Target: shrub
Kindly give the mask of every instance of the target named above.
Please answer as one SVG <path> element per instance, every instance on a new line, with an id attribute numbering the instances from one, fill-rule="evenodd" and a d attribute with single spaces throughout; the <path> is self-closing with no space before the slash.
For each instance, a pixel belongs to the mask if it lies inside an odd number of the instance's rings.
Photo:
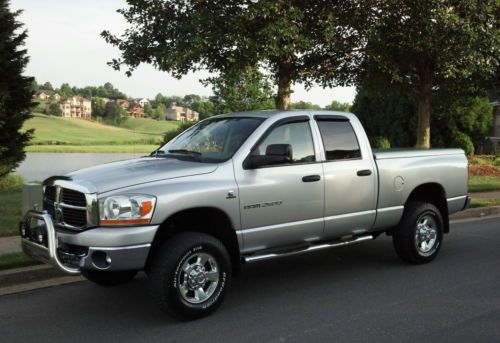
<path id="1" fill-rule="evenodd" d="M 10 190 L 22 188 L 23 180 L 21 176 L 14 174 L 8 174 L 0 178 L 0 191 Z"/>
<path id="2" fill-rule="evenodd" d="M 382 137 L 376 137 L 374 141 L 374 148 L 379 149 L 390 149 L 391 147 L 391 145 L 389 139 L 386 137 L 380 136 Z"/>
<path id="3" fill-rule="evenodd" d="M 453 148 L 454 147 L 458 147 L 464 150 L 467 156 L 468 154 L 469 156 L 474 154 L 474 146 L 469 136 L 459 131 L 457 131 L 454 135 L 452 143 Z"/>

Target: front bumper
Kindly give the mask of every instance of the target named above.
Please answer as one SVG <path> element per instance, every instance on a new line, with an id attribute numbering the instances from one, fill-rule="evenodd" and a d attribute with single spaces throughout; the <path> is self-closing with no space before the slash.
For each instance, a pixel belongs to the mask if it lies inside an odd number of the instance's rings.
<path id="1" fill-rule="evenodd" d="M 131 270 L 139 270 L 144 268 L 152 242 L 159 226 L 105 228 L 99 227 L 80 232 L 59 231 L 54 227 L 51 216 L 45 211 L 30 210 L 26 214 L 24 220 L 20 224 L 21 243 L 23 251 L 35 260 L 50 264 L 68 274 L 77 274 L 83 269 L 108 271 Z"/>

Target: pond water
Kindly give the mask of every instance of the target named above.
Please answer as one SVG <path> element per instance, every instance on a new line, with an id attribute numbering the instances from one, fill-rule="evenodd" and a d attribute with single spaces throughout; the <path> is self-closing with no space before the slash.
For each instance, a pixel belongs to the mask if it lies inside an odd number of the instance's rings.
<path id="1" fill-rule="evenodd" d="M 122 160 L 136 158 L 147 155 L 143 153 L 132 154 L 102 153 L 27 153 L 26 158 L 14 172 L 20 175 L 27 181 L 42 181 L 50 176 L 61 175 L 80 169 L 105 163 Z"/>

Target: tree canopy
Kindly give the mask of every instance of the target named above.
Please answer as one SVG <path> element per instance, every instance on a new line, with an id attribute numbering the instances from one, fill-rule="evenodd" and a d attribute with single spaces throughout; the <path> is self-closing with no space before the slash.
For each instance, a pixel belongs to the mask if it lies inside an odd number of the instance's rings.
<path id="1" fill-rule="evenodd" d="M 259 67 L 270 73 L 277 88 L 276 105 L 277 109 L 288 109 L 290 101 L 291 85 L 297 82 L 303 82 L 307 85 L 318 83 L 324 85 L 344 85 L 352 82 L 352 73 L 363 57 L 359 49 L 363 39 L 359 28 L 362 23 L 366 23 L 365 2 L 357 0 L 335 1 L 322 0 L 318 1 L 282 0 L 237 1 L 233 0 L 212 1 L 184 0 L 128 0 L 128 8 L 118 10 L 130 25 L 120 38 L 108 31 L 101 33 L 106 41 L 120 49 L 121 57 L 112 60 L 110 64 L 117 70 L 126 65 L 129 76 L 140 63 L 151 64 L 160 70 L 169 72 L 178 78 L 191 71 L 205 69 L 211 72 L 229 75 L 250 67 Z"/>
<path id="2" fill-rule="evenodd" d="M 214 95 L 209 98 L 214 105 L 214 112 L 218 114 L 232 112 L 255 110 L 274 109 L 274 104 L 272 92 L 272 87 L 268 79 L 256 67 L 249 67 L 241 72 L 228 74 L 213 78 L 210 81 L 213 86 L 213 91 Z"/>
<path id="3" fill-rule="evenodd" d="M 20 131 L 25 120 L 30 118 L 30 112 L 34 105 L 32 98 L 34 92 L 32 87 L 34 79 L 23 75 L 26 66 L 29 60 L 26 49 L 23 48 L 27 33 L 22 24 L 16 19 L 22 11 L 10 11 L 8 0 L 0 0 L 0 69 L 1 73 L 0 84 L 0 178 L 13 170 L 25 158 L 24 147 L 29 143 L 33 130 L 22 132 Z"/>
<path id="4" fill-rule="evenodd" d="M 493 74 L 499 66 L 500 48 L 500 40 L 498 20 L 499 0 L 444 0 L 440 1 L 430 0 L 375 0 L 373 5 L 374 13 L 374 26 L 368 38 L 367 51 L 368 58 L 364 65 L 374 63 L 394 81 L 411 85 L 417 100 L 417 123 L 416 146 L 430 148 L 431 139 L 430 130 L 432 103 L 432 98 L 441 87 L 459 85 L 463 88 L 475 88 L 479 82 Z"/>

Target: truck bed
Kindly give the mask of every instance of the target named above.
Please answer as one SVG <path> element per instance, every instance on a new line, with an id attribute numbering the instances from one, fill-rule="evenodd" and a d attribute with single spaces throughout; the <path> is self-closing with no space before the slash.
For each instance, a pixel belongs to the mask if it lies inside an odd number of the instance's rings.
<path id="1" fill-rule="evenodd" d="M 467 166 L 468 162 L 463 150 L 459 149 L 409 149 L 374 150 L 373 153 L 378 171 L 379 182 L 378 186 L 377 215 L 374 230 L 395 225 L 399 222 L 404 210 L 404 206 L 412 191 L 421 185 L 432 184 L 440 187 L 446 200 L 449 214 L 462 210 L 466 202 L 468 173 Z"/>

